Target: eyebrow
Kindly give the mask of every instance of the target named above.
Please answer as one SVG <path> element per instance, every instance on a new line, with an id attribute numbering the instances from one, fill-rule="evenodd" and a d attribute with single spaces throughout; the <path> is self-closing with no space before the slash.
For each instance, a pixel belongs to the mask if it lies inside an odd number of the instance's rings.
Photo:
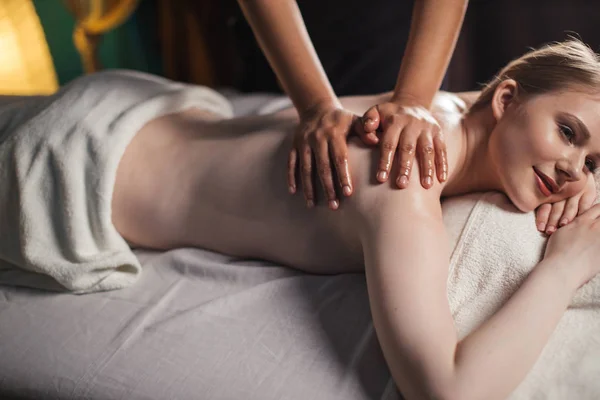
<path id="1" fill-rule="evenodd" d="M 585 141 L 589 141 L 591 137 L 591 135 L 586 125 L 576 116 L 572 114 L 568 113 L 562 113 L 562 116 L 569 120 L 571 122 L 575 124 L 578 131 L 581 132 Z"/>

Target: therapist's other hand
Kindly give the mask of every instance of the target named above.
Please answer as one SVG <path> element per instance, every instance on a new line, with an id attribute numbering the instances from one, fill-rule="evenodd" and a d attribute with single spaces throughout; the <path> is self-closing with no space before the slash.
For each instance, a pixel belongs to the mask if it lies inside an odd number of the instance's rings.
<path id="1" fill-rule="evenodd" d="M 365 143 L 380 144 L 381 156 L 376 178 L 380 182 L 385 182 L 389 177 L 395 156 L 399 164 L 399 172 L 395 182 L 399 188 L 406 188 L 409 183 L 411 172 L 416 154 L 419 161 L 421 184 L 426 189 L 433 187 L 433 180 L 434 170 L 440 183 L 446 181 L 448 176 L 448 170 L 446 146 L 440 126 L 436 120 L 426 108 L 413 101 L 405 99 L 394 99 L 371 107 L 363 116 L 362 121 L 361 134 Z M 376 134 L 377 130 L 381 132 L 380 139 Z"/>
<path id="2" fill-rule="evenodd" d="M 576 216 L 581 214 L 591 208 L 596 198 L 596 186 L 594 176 L 590 173 L 585 187 L 583 191 L 565 200 L 550 204 L 550 203 L 543 204 L 536 209 L 536 226 L 540 232 L 544 232 L 549 235 L 553 233 L 559 228 L 566 225 L 574 220 Z"/>
<path id="3" fill-rule="evenodd" d="M 354 121 L 359 118 L 353 113 L 337 105 L 327 105 L 325 106 L 318 106 L 300 114 L 300 122 L 294 136 L 292 149 L 290 151 L 288 161 L 288 183 L 290 193 L 295 193 L 297 189 L 296 178 L 296 170 L 299 166 L 300 179 L 306 202 L 308 208 L 315 206 L 315 192 L 313 167 L 316 167 L 330 209 L 334 210 L 339 207 L 339 203 L 334 182 L 334 168 L 343 194 L 349 197 L 352 193 L 352 184 L 348 161 L 347 137 L 351 131 Z"/>

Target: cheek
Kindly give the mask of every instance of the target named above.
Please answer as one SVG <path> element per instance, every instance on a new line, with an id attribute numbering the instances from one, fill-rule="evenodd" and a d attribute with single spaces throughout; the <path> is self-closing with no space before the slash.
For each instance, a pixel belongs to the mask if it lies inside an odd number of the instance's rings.
<path id="1" fill-rule="evenodd" d="M 490 138 L 489 148 L 490 154 L 494 161 L 496 168 L 503 169 L 509 168 L 515 165 L 522 156 L 527 145 L 523 142 L 523 138 L 515 128 L 511 126 L 502 126 L 493 132 Z"/>
<path id="2" fill-rule="evenodd" d="M 572 182 L 568 184 L 565 188 L 564 194 L 561 196 L 565 199 L 569 198 L 575 195 L 580 193 L 585 189 L 587 181 L 587 177 L 584 178 L 586 179 L 581 179 L 580 181 L 576 182 Z"/>
<path id="3" fill-rule="evenodd" d="M 557 132 L 557 129 L 552 119 L 540 118 L 531 118 L 524 114 L 519 114 L 514 123 L 507 127 L 503 134 L 503 150 L 507 152 L 507 156 L 517 161 L 517 158 L 524 163 L 531 165 L 537 165 L 547 162 L 554 162 L 561 156 L 561 152 L 564 146 L 564 142 Z"/>
<path id="4" fill-rule="evenodd" d="M 560 159 L 566 157 L 562 150 L 566 147 L 560 140 L 553 132 L 549 134 L 540 135 L 534 143 L 531 150 L 533 155 L 534 153 L 537 159 L 541 162 L 549 161 L 547 162 L 554 162 L 553 163 Z"/>
<path id="5" fill-rule="evenodd" d="M 513 164 L 525 162 L 530 163 L 530 159 L 540 157 L 547 157 L 552 149 L 552 138 L 539 132 L 539 128 L 525 121 L 518 121 L 518 122 L 507 124 L 500 126 L 495 137 L 496 141 L 495 145 L 498 156 L 504 160 Z"/>

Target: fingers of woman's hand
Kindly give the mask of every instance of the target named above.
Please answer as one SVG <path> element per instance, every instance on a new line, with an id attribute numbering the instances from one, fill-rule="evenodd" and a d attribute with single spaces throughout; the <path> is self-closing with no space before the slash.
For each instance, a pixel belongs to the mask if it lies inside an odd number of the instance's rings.
<path id="1" fill-rule="evenodd" d="M 580 200 L 580 196 L 574 196 L 567 199 L 562 215 L 559 217 L 557 226 L 560 227 L 567 225 L 570 222 L 576 217 L 578 213 Z"/>
<path id="2" fill-rule="evenodd" d="M 395 153 L 398 152 L 399 171 L 396 180 L 397 186 L 402 189 L 408 187 L 412 170 L 416 157 L 419 162 L 419 167 L 421 184 L 426 190 L 433 186 L 434 173 L 437 172 L 437 177 L 440 182 L 446 181 L 448 173 L 446 146 L 439 124 L 427 109 L 419 105 L 412 104 L 405 104 L 401 102 L 387 102 L 376 106 L 381 119 L 380 127 L 384 131 L 381 135 L 381 158 L 377 180 L 381 182 L 385 181 L 391 168 Z"/>
<path id="3" fill-rule="evenodd" d="M 293 147 L 289 154 L 288 159 L 288 186 L 290 194 L 295 194 L 297 188 L 296 181 L 297 155 L 297 150 Z"/>
<path id="4" fill-rule="evenodd" d="M 360 137 L 363 143 L 368 146 L 373 146 L 377 144 L 379 140 L 375 133 L 371 133 L 367 134 L 364 129 L 362 119 L 357 118 L 352 127 L 356 135 Z"/>
<path id="5" fill-rule="evenodd" d="M 398 141 L 404 126 L 401 122 L 399 116 L 393 115 L 388 118 L 390 120 L 385 124 L 380 145 L 380 149 L 381 153 L 377 176 L 377 180 L 380 182 L 386 182 L 389 175 L 394 156 L 398 147 Z M 406 132 L 403 136 L 407 136 Z"/>
<path id="6" fill-rule="evenodd" d="M 398 165 L 398 175 L 396 181 L 397 186 L 402 189 L 408 187 L 410 177 L 414 161 L 416 145 L 414 135 L 409 134 L 408 130 L 405 130 L 399 140 L 399 144 L 397 149 Z"/>
<path id="7" fill-rule="evenodd" d="M 309 110 L 301 114 L 300 122 L 293 139 L 294 144 L 288 159 L 288 183 L 290 192 L 297 192 L 295 172 L 298 167 L 302 186 L 307 206 L 312 208 L 316 203 L 315 172 L 317 172 L 330 208 L 337 209 L 339 205 L 334 181 L 332 161 L 335 162 L 335 168 L 339 175 L 339 183 L 344 186 L 342 190 L 347 196 L 352 193 L 351 179 L 348 166 L 348 152 L 346 139 L 358 117 L 351 112 L 334 105 Z"/>
<path id="8" fill-rule="evenodd" d="M 421 185 L 426 189 L 430 189 L 433 184 L 434 160 L 434 153 L 433 142 L 430 134 L 424 133 L 419 136 L 417 146 L 419 153 L 421 181 Z"/>
<path id="9" fill-rule="evenodd" d="M 330 145 L 330 150 L 332 154 L 337 175 L 341 185 L 343 194 L 349 197 L 352 193 L 352 181 L 348 161 L 348 152 L 347 143 L 343 138 L 333 139 Z"/>
<path id="10" fill-rule="evenodd" d="M 565 208 L 566 200 L 563 200 L 552 204 L 547 223 L 546 230 L 545 229 L 546 234 L 550 235 L 555 232 L 558 226 L 559 220 L 563 214 Z"/>
<path id="11" fill-rule="evenodd" d="M 588 179 L 588 183 L 579 201 L 578 215 L 588 210 L 593 204 L 596 199 L 597 194 L 596 189 L 595 179 L 592 175 Z"/>
<path id="12" fill-rule="evenodd" d="M 595 204 L 590 208 L 586 211 L 582 213 L 578 216 L 576 220 L 595 220 L 599 218 L 600 216 L 600 204 Z"/>
<path id="13" fill-rule="evenodd" d="M 579 215 L 588 210 L 592 207 L 596 198 L 596 193 L 592 194 L 584 193 L 581 197 L 579 201 L 579 205 L 577 215 Z"/>
<path id="14" fill-rule="evenodd" d="M 536 226 L 540 232 L 545 232 L 550 213 L 552 209 L 552 204 L 546 203 L 538 207 L 535 213 L 536 215 Z"/>
<path id="15" fill-rule="evenodd" d="M 359 126 L 357 130 L 361 138 L 365 144 L 369 145 L 373 145 L 379 143 L 379 139 L 376 134 L 377 129 L 379 128 L 380 122 L 380 117 L 379 112 L 376 106 L 372 106 L 363 116 L 359 122 Z"/>
<path id="16" fill-rule="evenodd" d="M 312 151 L 309 145 L 305 144 L 302 148 L 301 152 L 300 163 L 300 171 L 302 186 L 307 206 L 310 208 L 314 206 L 314 199 L 312 165 L 313 162 L 312 157 Z"/>
<path id="17" fill-rule="evenodd" d="M 338 201 L 337 201 L 335 189 L 332 176 L 331 162 L 329 156 L 329 150 L 327 142 L 319 142 L 317 145 L 318 149 L 317 150 L 316 163 L 320 180 L 325 192 L 325 195 L 328 201 L 329 208 L 333 210 L 337 209 L 339 205 Z"/>
<path id="18" fill-rule="evenodd" d="M 435 152 L 435 164 L 437 177 L 439 182 L 441 183 L 446 181 L 448 176 L 448 172 L 447 153 L 446 144 L 440 127 L 437 125 L 433 132 L 433 141 Z"/>

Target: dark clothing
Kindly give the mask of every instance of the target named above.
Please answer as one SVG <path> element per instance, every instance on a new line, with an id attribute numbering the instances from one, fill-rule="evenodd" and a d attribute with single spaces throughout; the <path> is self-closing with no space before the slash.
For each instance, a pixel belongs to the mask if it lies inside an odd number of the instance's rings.
<path id="1" fill-rule="evenodd" d="M 413 0 L 297 0 L 309 34 L 335 92 L 338 96 L 376 93 L 393 90 L 409 34 L 412 12 Z M 237 86 L 244 91 L 281 92 L 275 76 L 255 40 L 251 30 L 240 11 L 240 18 L 236 18 L 234 24 L 236 44 L 243 66 Z"/>

